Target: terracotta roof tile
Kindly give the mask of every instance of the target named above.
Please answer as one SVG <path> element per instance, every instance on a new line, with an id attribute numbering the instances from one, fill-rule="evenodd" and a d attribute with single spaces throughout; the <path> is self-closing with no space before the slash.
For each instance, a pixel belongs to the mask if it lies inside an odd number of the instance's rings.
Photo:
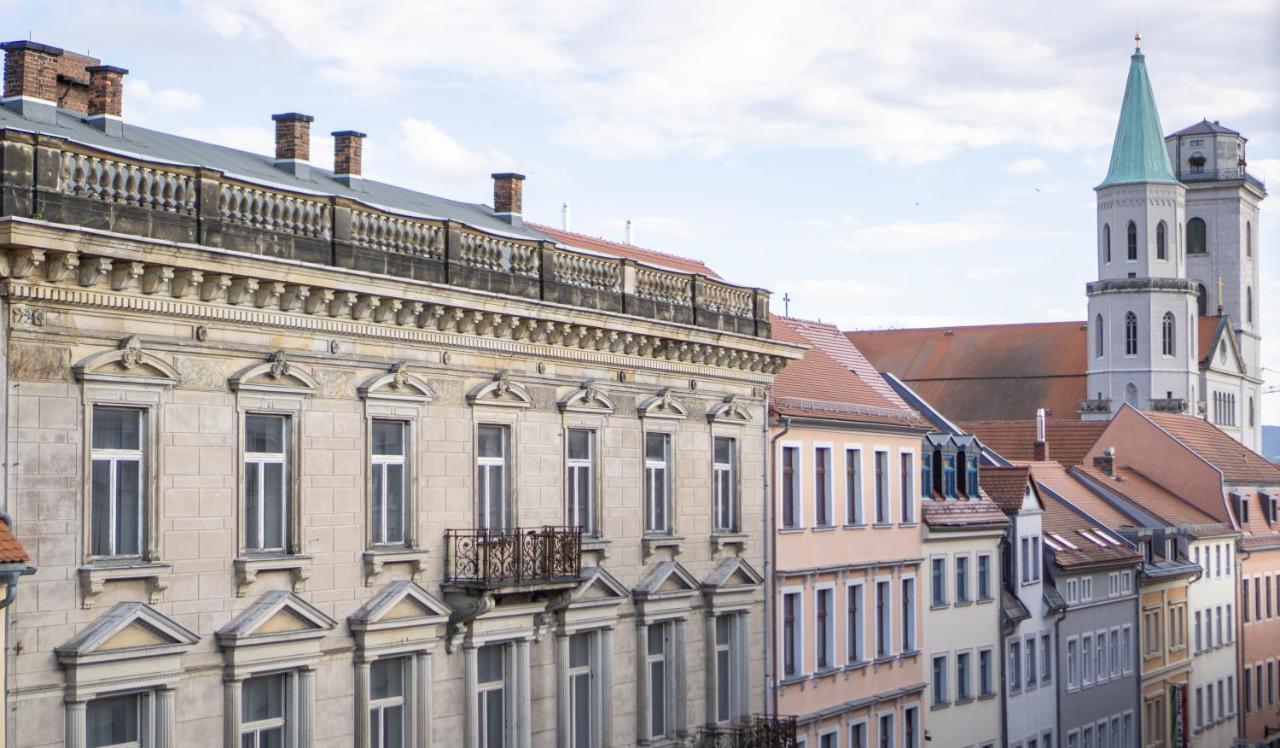
<path id="1" fill-rule="evenodd" d="M 30 557 L 26 550 L 14 534 L 8 523 L 0 521 L 0 563 L 7 564 L 30 564 Z"/>
<path id="2" fill-rule="evenodd" d="M 821 348 L 830 356 L 844 365 L 873 389 L 880 393 L 888 402 L 899 408 L 910 409 L 910 407 L 848 338 L 836 326 L 831 324 L 794 318 L 786 318 L 787 322 L 813 345 Z"/>
<path id="3" fill-rule="evenodd" d="M 1198 355 L 1198 360 L 1203 363 L 1211 356 L 1217 340 L 1217 332 L 1221 318 L 1217 316 L 1202 316 L 1197 319 L 1198 331 L 1197 339 L 1199 348 Z"/>
<path id="4" fill-rule="evenodd" d="M 1014 421 L 970 421 L 957 424 L 962 429 L 977 436 L 984 445 L 1011 462 L 1022 462 L 1035 460 L 1034 445 L 1036 427 L 1034 418 Z M 1046 434 L 1050 459 L 1068 465 L 1081 464 L 1108 425 L 1108 421 L 1089 421 L 1050 419 L 1046 421 Z"/>
<path id="5" fill-rule="evenodd" d="M 1087 328 L 1082 321 L 961 327 L 847 332 L 849 338 L 878 370 L 894 374 L 952 421 L 997 420 L 1021 420 L 1032 416 L 1039 407 L 1048 408 L 1060 418 L 1069 419 L 1077 415 L 1080 401 L 1086 396 Z"/>
<path id="6" fill-rule="evenodd" d="M 1046 491 L 1041 497 L 1045 508 L 1042 523 L 1045 542 L 1052 542 L 1062 548 L 1054 550 L 1055 563 L 1065 568 L 1084 565 L 1115 562 L 1138 562 L 1142 558 L 1138 550 L 1110 530 L 1080 514 L 1065 502 L 1070 500 Z"/>
<path id="7" fill-rule="evenodd" d="M 1144 416 L 1222 472 L 1225 481 L 1232 483 L 1244 483 L 1265 486 L 1280 487 L 1280 468 L 1241 444 L 1221 430 L 1204 420 L 1185 415 L 1151 412 L 1143 412 Z"/>
<path id="8" fill-rule="evenodd" d="M 716 272 L 699 260 L 666 253 L 655 250 L 567 231 L 525 221 L 525 226 L 533 229 L 563 246 L 614 257 L 624 258 L 678 272 L 702 274 L 714 278 L 720 277 Z"/>
<path id="9" fill-rule="evenodd" d="M 1066 467 L 1056 462 L 1031 462 L 1029 467 L 1034 478 L 1040 486 L 1046 488 L 1069 501 L 1078 508 L 1108 528 L 1132 527 L 1135 523 L 1092 491 L 1069 473 Z"/>
<path id="10" fill-rule="evenodd" d="M 950 527 L 968 527 L 994 525 L 1006 525 L 1008 521 L 1007 516 L 993 501 L 986 499 L 960 500 L 926 501 L 922 502 L 924 522 L 931 527 L 939 528 Z"/>
<path id="11" fill-rule="evenodd" d="M 1026 466 L 1015 466 L 1013 467 L 981 467 L 979 474 L 979 482 L 981 488 L 999 508 L 1006 512 L 1018 512 L 1025 498 L 1030 472 Z"/>
<path id="12" fill-rule="evenodd" d="M 1119 466 L 1115 468 L 1116 478 L 1112 478 L 1094 466 L 1077 468 L 1081 474 L 1107 489 L 1124 496 L 1170 525 L 1219 526 L 1229 530 L 1229 527 L 1147 477 L 1133 468 Z"/>

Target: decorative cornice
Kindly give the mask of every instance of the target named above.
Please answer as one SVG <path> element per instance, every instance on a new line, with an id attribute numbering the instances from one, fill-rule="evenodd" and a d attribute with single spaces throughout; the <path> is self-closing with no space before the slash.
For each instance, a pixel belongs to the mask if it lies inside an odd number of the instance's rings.
<path id="1" fill-rule="evenodd" d="M 1088 295 L 1117 292 L 1139 291 L 1170 292 L 1185 293 L 1191 295 L 1196 295 L 1196 282 L 1191 280 L 1172 278 L 1124 278 L 1102 280 L 1088 283 L 1086 287 Z"/>

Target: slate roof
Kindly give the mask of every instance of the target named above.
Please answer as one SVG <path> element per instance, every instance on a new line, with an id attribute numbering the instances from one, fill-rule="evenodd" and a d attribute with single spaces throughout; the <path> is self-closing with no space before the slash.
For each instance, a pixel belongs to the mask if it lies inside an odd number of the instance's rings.
<path id="1" fill-rule="evenodd" d="M 1143 412 L 1144 416 L 1184 445 L 1220 470 L 1226 482 L 1280 487 L 1280 468 L 1241 444 L 1212 424 L 1204 420 L 1186 415 L 1152 412 Z"/>
<path id="2" fill-rule="evenodd" d="M 1069 568 L 1099 564 L 1132 562 L 1137 563 L 1143 558 L 1138 550 L 1125 540 L 1096 522 L 1079 513 L 1068 504 L 1068 499 L 1051 490 L 1040 493 L 1045 510 L 1041 520 L 1045 543 L 1052 541 L 1061 547 L 1054 550 L 1054 562 L 1060 567 Z M 1069 545 L 1057 539 L 1065 539 Z"/>
<path id="3" fill-rule="evenodd" d="M 1058 419 L 1074 419 L 1086 394 L 1087 325 L 1082 321 L 859 331 L 849 331 L 845 334 L 877 370 L 892 373 L 951 421 L 1021 420 L 1033 417 L 1039 407 L 1049 408 Z"/>
<path id="4" fill-rule="evenodd" d="M 651 249 L 568 231 L 526 221 L 525 226 L 568 248 L 615 257 L 624 258 L 678 272 L 700 274 L 713 278 L 720 277 L 715 271 L 699 260 L 671 254 Z"/>
<path id="5" fill-rule="evenodd" d="M 1108 172 L 1100 187 L 1122 184 L 1148 182 L 1176 182 L 1164 141 L 1163 133 L 1143 54 L 1136 49 L 1132 56 Z"/>
<path id="6" fill-rule="evenodd" d="M 1026 465 L 1006 467 L 984 466 L 979 470 L 979 482 L 981 490 L 1001 509 L 1007 513 L 1016 513 L 1021 508 L 1025 495 L 1030 472 Z"/>
<path id="7" fill-rule="evenodd" d="M 1014 421 L 970 421 L 957 424 L 962 429 L 977 436 L 984 446 L 1012 462 L 1027 462 L 1035 459 L 1034 444 L 1036 433 L 1036 424 L 1034 418 Z M 1089 421 L 1054 419 L 1046 419 L 1046 436 L 1051 460 L 1068 465 L 1082 464 L 1090 451 L 1108 425 L 1108 421 Z"/>
<path id="8" fill-rule="evenodd" d="M 971 500 L 942 500 L 922 502 L 922 514 L 925 524 L 935 529 L 971 529 L 987 526 L 1003 526 L 1008 524 L 1007 517 L 997 504 L 988 499 L 973 499 Z"/>
<path id="9" fill-rule="evenodd" d="M 13 532 L 8 522 L 0 521 L 0 564 L 30 564 L 30 556 Z"/>
<path id="10" fill-rule="evenodd" d="M 1220 125 L 1218 121 L 1211 122 L 1204 118 L 1202 121 L 1182 129 L 1171 134 L 1170 137 L 1187 135 L 1206 134 L 1225 134 L 1240 135 L 1239 132 Z"/>

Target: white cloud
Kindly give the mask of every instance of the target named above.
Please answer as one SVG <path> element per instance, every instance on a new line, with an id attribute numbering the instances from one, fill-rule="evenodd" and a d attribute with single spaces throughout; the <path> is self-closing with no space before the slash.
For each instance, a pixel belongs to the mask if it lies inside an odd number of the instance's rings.
<path id="1" fill-rule="evenodd" d="M 1039 173 L 1044 171 L 1046 166 L 1042 160 L 1037 158 L 1025 158 L 1017 160 L 1005 165 L 1002 169 L 1009 173 L 1017 175 L 1030 175 Z"/>
<path id="2" fill-rule="evenodd" d="M 420 189 L 433 194 L 453 195 L 486 203 L 492 194 L 490 174 L 500 171 L 511 171 L 515 165 L 509 157 L 495 149 L 480 151 L 471 149 L 428 119 L 405 118 L 400 121 L 393 147 L 379 148 L 376 141 L 365 150 L 365 173 L 369 178 Z"/>
<path id="3" fill-rule="evenodd" d="M 1003 280 L 1013 277 L 1016 273 L 1014 269 L 1010 267 L 1002 265 L 990 265 L 971 268 L 965 272 L 966 279 L 975 281 L 986 282 L 993 282 Z"/>
<path id="4" fill-rule="evenodd" d="M 859 227 L 851 231 L 838 241 L 839 246 L 858 252 L 902 252 L 944 248 L 996 239 L 1009 233 L 1008 225 L 993 217 L 982 215 L 971 215 L 952 220 L 932 221 L 904 221 Z"/>
<path id="5" fill-rule="evenodd" d="M 146 80 L 138 79 L 129 81 L 126 88 L 126 103 L 139 105 L 144 111 L 165 114 L 189 112 L 200 108 L 203 104 L 202 96 L 197 92 L 175 87 L 165 88 L 154 87 Z"/>

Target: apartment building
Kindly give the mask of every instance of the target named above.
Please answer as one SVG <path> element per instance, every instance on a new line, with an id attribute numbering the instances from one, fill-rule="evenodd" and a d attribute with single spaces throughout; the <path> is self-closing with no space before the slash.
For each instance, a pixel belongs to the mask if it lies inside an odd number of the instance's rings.
<path id="1" fill-rule="evenodd" d="M 274 158 L 135 127 L 121 117 L 125 70 L 35 42 L 13 42 L 6 49 L 5 102 L 0 111 L 0 289 L 5 308 L 7 499 L 15 530 L 40 568 L 10 609 L 7 744 L 21 748 L 68 746 L 530 746 L 660 745 L 747 729 L 765 705 L 764 486 L 767 387 L 799 348 L 770 339 L 767 293 L 662 265 L 649 255 L 576 251 L 522 223 L 523 176 L 495 174 L 492 207 L 420 194 L 361 176 L 361 133 L 336 131 L 333 171 L 311 164 L 309 115 L 277 114 Z M 876 667 L 904 670 L 906 658 Z"/>
<path id="2" fill-rule="evenodd" d="M 775 339 L 810 346 L 801 360 L 790 363 L 775 379 L 771 401 L 776 511 L 776 624 L 774 697 L 779 714 L 796 715 L 801 744 L 815 748 L 870 748 L 874 746 L 921 748 L 926 726 L 923 561 L 920 496 L 920 443 L 929 425 L 890 390 L 850 343 L 833 326 L 788 318 L 773 319 Z"/>

